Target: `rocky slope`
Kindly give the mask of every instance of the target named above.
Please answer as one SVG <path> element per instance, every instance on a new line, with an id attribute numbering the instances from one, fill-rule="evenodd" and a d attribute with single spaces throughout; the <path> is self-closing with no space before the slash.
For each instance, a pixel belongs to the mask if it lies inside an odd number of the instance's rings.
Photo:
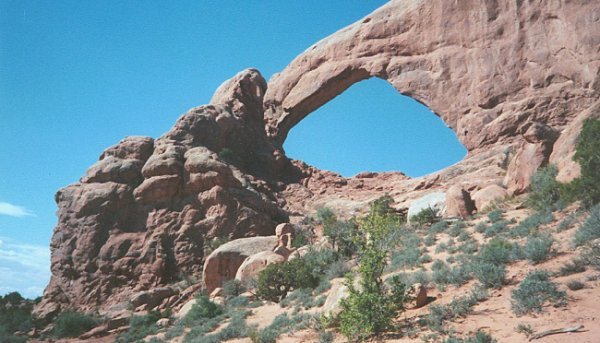
<path id="1" fill-rule="evenodd" d="M 530 174 L 549 161 L 558 164 L 563 181 L 578 175 L 577 166 L 569 160 L 582 119 L 600 114 L 600 34 L 600 7 L 593 2 L 531 2 L 496 0 L 458 1 L 391 1 L 363 19 L 312 46 L 267 83 L 257 70 L 247 69 L 224 83 L 215 93 L 210 104 L 191 109 L 178 120 L 172 129 L 156 140 L 146 137 L 129 137 L 105 151 L 81 180 L 57 192 L 58 220 L 52 240 L 52 278 L 35 313 L 46 318 L 66 308 L 116 315 L 135 298 L 140 309 L 176 306 L 189 291 L 181 291 L 184 286 L 172 287 L 152 297 L 138 296 L 143 292 L 201 276 L 206 247 L 213 238 L 273 235 L 277 223 L 296 221 L 323 204 L 349 215 L 364 208 L 368 202 L 388 192 L 395 200 L 398 210 L 407 209 L 414 200 L 434 191 L 445 192 L 448 205 L 455 200 L 452 215 L 464 215 L 464 204 L 473 199 L 481 207 L 495 197 L 526 191 Z M 374 76 L 388 80 L 398 91 L 426 104 L 450 126 L 470 152 L 463 161 L 442 171 L 413 180 L 400 173 L 364 173 L 348 179 L 287 159 L 282 147 L 289 130 L 310 113 L 358 81 Z"/>

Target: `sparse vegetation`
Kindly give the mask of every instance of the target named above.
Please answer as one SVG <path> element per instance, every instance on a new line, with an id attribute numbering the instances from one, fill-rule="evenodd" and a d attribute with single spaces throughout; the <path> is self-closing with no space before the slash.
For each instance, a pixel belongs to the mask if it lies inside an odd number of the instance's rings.
<path id="1" fill-rule="evenodd" d="M 506 270 L 504 265 L 480 261 L 473 264 L 472 268 L 476 279 L 480 282 L 487 288 L 494 288 L 498 289 L 502 287 L 505 283 Z"/>
<path id="2" fill-rule="evenodd" d="M 586 261 L 585 261 L 581 258 L 576 258 L 569 262 L 565 263 L 560 269 L 558 273 L 558 275 L 562 276 L 566 276 L 578 273 L 583 273 L 586 269 Z"/>
<path id="3" fill-rule="evenodd" d="M 534 236 L 529 236 L 523 249 L 523 253 L 526 259 L 534 264 L 540 263 L 548 259 L 553 253 L 552 248 L 554 241 L 551 235 L 547 234 L 540 235 Z"/>
<path id="4" fill-rule="evenodd" d="M 34 301 L 25 299 L 17 292 L 12 292 L 0 297 L 0 342 L 15 343 L 21 343 L 26 341 L 25 337 L 13 335 L 18 332 L 26 333 L 35 327 L 34 323 L 34 319 L 31 314 L 34 305 Z"/>
<path id="5" fill-rule="evenodd" d="M 573 200 L 580 200 L 585 207 L 592 207 L 600 202 L 600 173 L 597 171 L 600 170 L 600 119 L 587 119 L 584 123 L 578 138 L 574 160 L 579 163 L 581 170 L 581 176 L 564 187 L 563 192 L 566 199 Z"/>
<path id="6" fill-rule="evenodd" d="M 422 226 L 428 224 L 433 224 L 438 221 L 440 220 L 440 218 L 435 210 L 430 207 L 427 207 L 422 210 L 410 218 L 410 222 Z"/>
<path id="7" fill-rule="evenodd" d="M 495 209 L 491 211 L 486 215 L 491 223 L 495 223 L 503 219 L 503 211 L 500 209 Z"/>
<path id="8" fill-rule="evenodd" d="M 520 315 L 542 311 L 542 306 L 548 302 L 555 306 L 560 306 L 565 304 L 566 300 L 566 295 L 564 291 L 559 291 L 556 285 L 550 281 L 548 272 L 541 270 L 530 272 L 514 291 L 512 291 L 512 309 L 515 314 Z"/>
<path id="9" fill-rule="evenodd" d="M 585 286 L 585 284 L 579 281 L 575 280 L 567 282 L 567 286 L 570 290 L 574 291 L 583 289 Z"/>
<path id="10" fill-rule="evenodd" d="M 119 335 L 116 342 L 121 343 L 139 342 L 143 342 L 143 339 L 148 336 L 156 333 L 160 330 L 156 322 L 162 318 L 161 313 L 156 311 L 153 311 L 146 315 L 137 316 L 133 316 L 130 320 L 130 324 L 129 329 L 125 332 Z"/>
<path id="11" fill-rule="evenodd" d="M 277 339 L 281 334 L 309 327 L 316 319 L 313 315 L 307 314 L 298 314 L 290 316 L 286 313 L 276 316 L 271 324 L 259 331 L 256 330 L 250 333 L 250 338 L 253 343 L 275 343 Z"/>
<path id="12" fill-rule="evenodd" d="M 600 238 L 600 203 L 591 209 L 588 217 L 580 228 L 576 232 L 574 236 L 574 242 L 575 246 L 580 246 L 586 243 L 590 242 L 595 239 Z"/>
<path id="13" fill-rule="evenodd" d="M 425 325 L 435 331 L 446 332 L 446 322 L 465 316 L 471 312 L 474 305 L 487 299 L 487 292 L 486 290 L 476 286 L 469 295 L 457 298 L 448 304 L 444 305 L 432 305 L 429 313 L 425 319 Z"/>
<path id="14" fill-rule="evenodd" d="M 532 176 L 530 190 L 527 200 L 527 204 L 529 207 L 539 211 L 547 211 L 551 212 L 554 210 L 559 208 L 561 204 L 561 185 L 556 179 L 558 172 L 557 168 L 553 165 L 548 166 L 540 169 Z"/>

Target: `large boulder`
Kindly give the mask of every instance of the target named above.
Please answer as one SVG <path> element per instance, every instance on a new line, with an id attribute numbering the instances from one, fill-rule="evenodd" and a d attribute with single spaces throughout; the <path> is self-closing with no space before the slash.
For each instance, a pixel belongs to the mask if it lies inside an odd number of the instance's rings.
<path id="1" fill-rule="evenodd" d="M 452 185 L 446 193 L 446 210 L 445 217 L 459 217 L 466 218 L 474 211 L 475 207 L 470 195 L 468 191 L 457 185 Z"/>
<path id="2" fill-rule="evenodd" d="M 275 252 L 267 250 L 255 254 L 246 258 L 239 268 L 236 273 L 235 279 L 245 284 L 249 281 L 257 277 L 260 272 L 265 269 L 268 265 L 282 263 L 286 261 L 286 256 L 284 256 Z"/>
<path id="3" fill-rule="evenodd" d="M 238 269 L 247 258 L 260 252 L 266 251 L 270 251 L 277 246 L 278 241 L 276 236 L 265 236 L 263 237 L 253 237 L 237 239 L 224 244 L 219 247 L 210 254 L 206 259 L 203 270 L 203 282 L 205 291 L 209 294 L 216 288 L 222 286 L 224 282 L 235 278 Z"/>
<path id="4" fill-rule="evenodd" d="M 481 189 L 473 193 L 472 198 L 475 204 L 476 209 L 480 212 L 486 209 L 491 207 L 495 201 L 500 200 L 506 197 L 508 193 L 506 189 L 496 184 L 492 184 Z"/>

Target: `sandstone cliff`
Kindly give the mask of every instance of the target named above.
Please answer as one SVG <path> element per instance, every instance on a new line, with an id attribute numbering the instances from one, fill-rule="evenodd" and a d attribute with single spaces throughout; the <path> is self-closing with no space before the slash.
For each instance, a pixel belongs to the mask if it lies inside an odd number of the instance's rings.
<path id="1" fill-rule="evenodd" d="M 172 129 L 156 140 L 146 137 L 129 137 L 105 151 L 81 180 L 57 192 L 58 221 L 52 240 L 52 278 L 36 311 L 45 318 L 65 308 L 112 313 L 123 308 L 136 293 L 201 275 L 206 242 L 218 236 L 233 238 L 273 234 L 276 224 L 298 219 L 325 204 L 346 213 L 362 210 L 369 201 L 389 192 L 399 209 L 407 207 L 412 200 L 435 190 L 444 192 L 455 186 L 450 194 L 480 194 L 475 199 L 486 199 L 485 191 L 520 193 L 526 191 L 531 173 L 548 162 L 558 163 L 564 181 L 578 174 L 571 160 L 576 135 L 584 117 L 598 116 L 600 84 L 600 9 L 593 1 L 533 2 L 496 0 L 434 1 L 392 1 L 356 23 L 313 45 L 267 83 L 257 70 L 244 70 L 218 88 L 209 105 L 193 108 L 177 121 Z M 463 161 L 442 171 L 413 180 L 400 173 L 365 173 L 349 179 L 287 159 L 282 147 L 289 130 L 310 113 L 358 81 L 371 77 L 387 79 L 398 91 L 427 105 L 451 127 L 470 153 Z M 178 303 L 178 295 L 167 291 L 157 303 L 169 306 Z"/>

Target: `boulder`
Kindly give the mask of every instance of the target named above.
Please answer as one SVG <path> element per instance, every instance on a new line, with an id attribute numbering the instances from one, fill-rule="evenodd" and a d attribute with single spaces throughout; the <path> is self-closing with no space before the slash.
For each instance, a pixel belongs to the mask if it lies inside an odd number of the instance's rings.
<path id="1" fill-rule="evenodd" d="M 468 191 L 457 185 L 452 185 L 448 190 L 445 195 L 446 203 L 446 210 L 445 217 L 458 217 L 465 218 L 469 216 L 474 210 L 475 206 Z"/>
<path id="2" fill-rule="evenodd" d="M 263 251 L 247 257 L 236 272 L 235 279 L 245 284 L 252 279 L 256 278 L 260 272 L 265 269 L 268 265 L 273 264 L 282 263 L 286 261 L 286 257 L 283 256 L 272 251 Z"/>
<path id="3" fill-rule="evenodd" d="M 327 316 L 335 316 L 341 311 L 340 307 L 340 303 L 342 299 L 348 297 L 349 293 L 349 289 L 344 283 L 346 279 L 338 278 L 331 281 L 331 287 L 328 294 L 327 298 L 322 308 L 322 313 Z"/>
<path id="4" fill-rule="evenodd" d="M 419 283 L 417 283 L 410 286 L 405 292 L 405 296 L 409 301 L 409 306 L 413 308 L 418 308 L 422 307 L 426 305 L 428 301 L 428 296 L 426 287 Z"/>
<path id="5" fill-rule="evenodd" d="M 260 252 L 266 251 L 270 251 L 276 246 L 278 241 L 276 236 L 266 236 L 262 237 L 253 237 L 237 239 L 224 244 L 212 252 L 206 259 L 203 270 L 203 282 L 205 291 L 210 294 L 215 288 L 222 286 L 225 281 L 234 279 L 239 268 L 246 258 Z"/>
<path id="6" fill-rule="evenodd" d="M 506 197 L 508 193 L 506 189 L 496 184 L 492 184 L 481 189 L 475 192 L 472 197 L 476 208 L 479 212 L 483 211 L 489 208 L 494 204 L 496 200 L 500 200 Z"/>

